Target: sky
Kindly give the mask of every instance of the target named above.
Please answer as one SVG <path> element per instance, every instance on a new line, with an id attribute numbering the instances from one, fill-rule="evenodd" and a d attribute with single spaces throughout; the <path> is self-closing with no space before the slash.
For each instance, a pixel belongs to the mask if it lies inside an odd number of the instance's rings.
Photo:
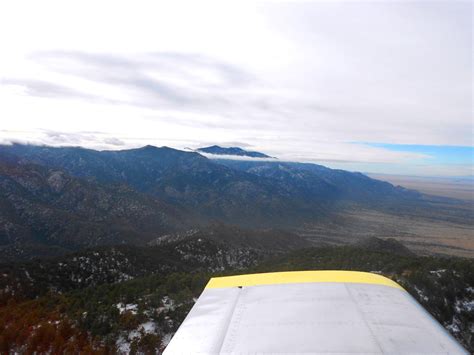
<path id="1" fill-rule="evenodd" d="M 471 1 L 282 1 L 79 1 L 15 1 L 0 2 L 0 143 L 20 142 L 37 144 L 82 146 L 97 149 L 125 149 L 149 144 L 184 149 L 216 144 L 260 151 L 283 160 L 313 162 L 332 167 L 365 172 L 430 176 L 473 176 L 474 139 L 472 109 L 473 95 L 472 44 L 473 10 Z"/>

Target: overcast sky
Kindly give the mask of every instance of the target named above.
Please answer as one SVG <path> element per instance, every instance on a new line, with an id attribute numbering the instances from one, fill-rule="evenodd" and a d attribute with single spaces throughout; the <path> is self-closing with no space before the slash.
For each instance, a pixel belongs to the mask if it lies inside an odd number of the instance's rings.
<path id="1" fill-rule="evenodd" d="M 472 60 L 472 1 L 466 1 L 294 1 L 290 2 L 224 1 L 211 2 L 201 1 L 16 1 L 0 2 L 0 143 L 13 141 L 58 145 L 78 145 L 101 149 L 122 149 L 149 144 L 179 148 L 218 144 L 259 150 L 282 159 L 317 162 L 329 166 L 361 171 L 421 175 L 473 175 Z"/>

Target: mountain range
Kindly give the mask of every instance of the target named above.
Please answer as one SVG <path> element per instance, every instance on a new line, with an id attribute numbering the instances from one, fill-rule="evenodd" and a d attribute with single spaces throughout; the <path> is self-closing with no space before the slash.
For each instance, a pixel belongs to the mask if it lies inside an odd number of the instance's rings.
<path id="1" fill-rule="evenodd" d="M 0 146 L 0 256 L 10 259 L 26 259 L 38 256 L 57 255 L 87 247 L 122 244 L 143 245 L 164 235 L 219 223 L 229 224 L 246 228 L 295 228 L 314 221 L 324 219 L 347 207 L 403 210 L 428 208 L 421 193 L 367 177 L 363 174 L 327 168 L 322 165 L 271 161 L 212 160 L 194 152 L 182 151 L 166 147 L 145 146 L 141 148 L 116 151 L 99 151 L 77 147 L 54 147 L 14 144 Z"/>
<path id="2" fill-rule="evenodd" d="M 196 151 L 213 155 L 219 155 L 238 156 L 242 157 L 261 158 L 273 158 L 263 153 L 254 151 L 250 151 L 237 147 L 221 147 L 217 145 L 207 147 L 199 148 Z"/>

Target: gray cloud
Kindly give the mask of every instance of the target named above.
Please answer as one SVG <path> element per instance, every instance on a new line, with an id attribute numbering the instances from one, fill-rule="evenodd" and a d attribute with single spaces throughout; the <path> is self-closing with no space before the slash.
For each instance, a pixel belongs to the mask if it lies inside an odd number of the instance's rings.
<path id="1" fill-rule="evenodd" d="M 115 88 L 120 87 L 125 95 L 117 97 L 104 91 L 96 94 L 56 83 L 30 79 L 6 78 L 4 84 L 24 86 L 30 95 L 43 97 L 72 98 L 98 103 L 135 106 L 141 108 L 177 110 L 183 112 L 219 115 L 219 122 L 213 121 L 209 122 L 182 118 L 159 118 L 160 121 L 168 120 L 188 126 L 215 128 L 244 128 L 250 125 L 255 128 L 267 129 L 270 121 L 275 129 L 286 125 L 288 117 L 296 111 L 304 110 L 330 115 L 332 108 L 320 106 L 312 102 L 296 102 L 271 94 L 256 94 L 255 92 L 265 87 L 264 83 L 253 74 L 241 68 L 208 56 L 187 53 L 155 52 L 130 55 L 117 55 L 71 51 L 44 51 L 31 54 L 29 59 L 56 73 Z"/>
<path id="2" fill-rule="evenodd" d="M 243 93 L 234 94 L 234 90 L 251 89 L 261 85 L 254 75 L 238 67 L 203 55 L 180 53 L 146 53 L 138 55 L 113 55 L 101 53 L 90 53 L 74 51 L 46 51 L 31 54 L 30 59 L 57 73 L 91 81 L 100 84 L 105 84 L 115 87 L 120 87 L 128 91 L 127 99 L 120 99 L 88 93 L 53 82 L 31 79 L 7 78 L 3 80 L 3 84 L 24 86 L 31 96 L 73 98 L 86 100 L 153 108 L 163 108 L 207 112 L 221 112 L 223 117 L 231 115 L 236 107 L 253 107 L 260 111 L 277 113 L 277 107 L 266 99 L 259 99 Z"/>
<path id="3" fill-rule="evenodd" d="M 88 27 L 91 38 L 76 33 L 77 25 L 65 26 L 64 42 L 48 41 L 38 44 L 29 33 L 25 40 L 31 42 L 20 55 L 12 56 L 3 71 L 1 85 L 22 87 L 27 95 L 18 95 L 17 88 L 0 91 L 13 99 L 3 106 L 13 118 L 4 128 L 23 129 L 41 124 L 41 128 L 104 130 L 127 146 L 144 143 L 159 144 L 163 141 L 183 147 L 201 143 L 246 142 L 272 155 L 304 160 L 393 162 L 419 158 L 416 154 L 409 156 L 358 146 L 353 142 L 380 142 L 401 144 L 448 145 L 472 145 L 472 4 L 467 2 L 397 1 L 311 2 L 259 2 L 249 10 L 229 13 L 204 14 L 193 25 L 148 19 L 145 27 L 137 26 L 122 27 L 123 21 L 117 21 L 110 29 L 121 40 L 111 43 L 109 37 L 99 35 L 93 26 Z M 69 136 L 72 141 L 95 147 L 106 145 L 112 147 L 119 141 L 105 141 L 103 134 L 82 132 L 80 136 Z M 41 133 L 39 139 L 47 139 L 54 144 L 66 141 L 67 135 L 54 133 L 48 136 Z M 38 27 L 37 41 L 50 38 Z M 4 133 L 0 132 L 0 137 L 11 137 L 23 133 Z M 76 49 L 67 51 L 49 50 L 62 47 Z M 31 53 L 29 48 L 45 49 Z M 103 47 L 104 53 L 93 52 Z M 241 26 L 246 18 L 248 27 Z M 41 120 L 32 121 L 41 114 Z"/>
<path id="4" fill-rule="evenodd" d="M 121 55 L 102 53 L 92 53 L 76 51 L 44 51 L 32 53 L 29 57 L 33 60 L 39 62 L 56 70 L 70 73 L 75 71 L 82 70 L 92 73 L 97 69 L 101 70 L 105 68 L 110 70 L 101 72 L 103 78 L 107 77 L 107 73 L 143 73 L 148 70 L 169 71 L 176 73 L 183 77 L 187 77 L 188 80 L 195 80 L 200 85 L 205 86 L 209 85 L 204 78 L 200 77 L 196 80 L 193 70 L 208 70 L 216 75 L 219 79 L 220 84 L 224 86 L 244 86 L 251 85 L 257 82 L 257 78 L 249 72 L 230 64 L 205 55 L 190 53 L 156 52 L 143 53 L 134 55 L 126 54 Z"/>
<path id="5" fill-rule="evenodd" d="M 106 138 L 104 139 L 104 143 L 109 145 L 116 146 L 124 146 L 125 144 L 125 142 L 117 138 L 112 137 L 110 138 Z"/>
<path id="6" fill-rule="evenodd" d="M 97 80 L 118 84 L 140 86 L 141 82 L 146 90 L 150 87 L 154 87 L 158 83 L 166 82 L 166 78 L 152 79 L 149 73 L 154 72 L 162 76 L 171 74 L 186 82 L 202 88 L 213 88 L 244 87 L 258 83 L 257 78 L 250 73 L 233 65 L 202 55 L 186 53 L 153 52 L 149 53 L 113 55 L 104 53 L 92 53 L 73 51 L 49 51 L 45 52 L 37 52 L 30 55 L 31 59 L 48 67 L 53 70 L 67 74 L 84 75 L 86 79 Z M 206 71 L 208 77 L 214 77 L 218 82 L 208 81 L 206 76 L 200 76 L 195 73 L 201 71 Z M 156 82 L 153 86 L 149 84 Z"/>
<path id="7" fill-rule="evenodd" d="M 90 147 L 98 149 L 114 149 L 127 145 L 124 141 L 116 137 L 110 136 L 107 132 L 93 131 L 87 131 L 69 132 L 43 129 L 43 130 L 22 131 L 24 138 L 20 139 L 0 139 L 0 144 L 10 143 L 33 144 L 60 146 L 77 146 Z M 7 130 L 0 130 L 0 138 L 2 133 L 11 133 Z"/>
<path id="8" fill-rule="evenodd" d="M 99 98 L 92 95 L 90 95 L 63 85 L 57 84 L 51 82 L 33 79 L 4 78 L 0 80 L 0 84 L 5 85 L 12 85 L 24 87 L 28 95 L 43 97 L 71 98 L 83 99 L 90 100 L 96 100 Z"/>
<path id="9" fill-rule="evenodd" d="M 94 134 L 90 134 L 81 132 L 62 132 L 56 131 L 44 130 L 43 133 L 47 141 L 54 145 L 59 145 L 63 144 L 70 145 L 80 145 L 86 142 L 96 141 L 98 137 Z"/>

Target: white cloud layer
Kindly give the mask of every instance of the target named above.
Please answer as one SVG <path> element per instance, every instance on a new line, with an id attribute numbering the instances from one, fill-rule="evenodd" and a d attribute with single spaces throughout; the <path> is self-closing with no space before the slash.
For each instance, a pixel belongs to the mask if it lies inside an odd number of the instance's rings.
<path id="1" fill-rule="evenodd" d="M 472 95 L 472 6 L 471 2 L 391 1 L 224 2 L 132 1 L 73 2 L 48 0 L 39 2 L 22 1 L 2 2 L 0 8 L 0 141 L 17 141 L 58 145 L 79 145 L 102 149 L 117 149 L 149 144 L 196 148 L 208 144 L 238 142 L 284 160 L 316 161 L 332 166 L 381 172 L 393 169 L 405 169 L 407 173 L 428 174 L 436 168 L 417 163 L 427 157 L 416 153 L 391 151 L 353 142 L 377 142 L 402 144 L 451 145 L 473 146 Z M 450 171 L 441 169 L 444 174 L 463 175 L 473 167 L 462 166 Z"/>

